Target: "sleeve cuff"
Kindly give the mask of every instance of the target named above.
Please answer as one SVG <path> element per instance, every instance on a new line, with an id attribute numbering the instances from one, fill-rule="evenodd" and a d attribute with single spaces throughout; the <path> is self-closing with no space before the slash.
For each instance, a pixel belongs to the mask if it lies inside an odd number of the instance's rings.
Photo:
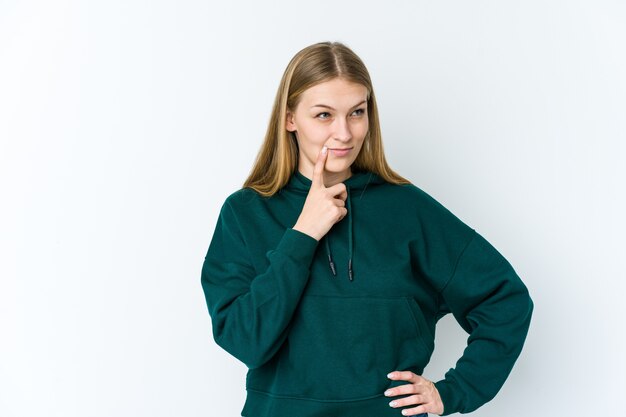
<path id="1" fill-rule="evenodd" d="M 318 242 L 319 241 L 307 234 L 292 228 L 287 228 L 284 233 L 282 238 L 276 248 L 276 250 L 292 258 L 295 262 L 304 264 L 309 267 L 313 259 Z"/>
<path id="2" fill-rule="evenodd" d="M 442 380 L 435 383 L 435 386 L 437 389 L 444 407 L 444 410 L 441 416 L 445 416 L 453 413 L 458 411 L 458 404 L 456 404 L 456 400 L 452 391 L 452 388 L 448 382 L 444 380 Z"/>

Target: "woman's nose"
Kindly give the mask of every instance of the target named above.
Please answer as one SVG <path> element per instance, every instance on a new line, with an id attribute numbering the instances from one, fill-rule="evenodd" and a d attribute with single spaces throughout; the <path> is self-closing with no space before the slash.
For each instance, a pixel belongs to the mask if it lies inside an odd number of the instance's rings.
<path id="1" fill-rule="evenodd" d="M 336 121 L 335 126 L 334 137 L 337 139 L 346 141 L 352 138 L 350 127 L 348 121 L 339 117 Z"/>

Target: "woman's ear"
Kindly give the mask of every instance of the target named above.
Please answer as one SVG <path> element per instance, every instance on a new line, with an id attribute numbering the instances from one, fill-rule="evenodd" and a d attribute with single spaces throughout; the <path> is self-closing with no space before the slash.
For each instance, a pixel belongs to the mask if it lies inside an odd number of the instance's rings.
<path id="1" fill-rule="evenodd" d="M 292 132 L 296 131 L 296 126 L 293 120 L 293 114 L 292 112 L 288 110 L 286 114 L 286 130 Z"/>

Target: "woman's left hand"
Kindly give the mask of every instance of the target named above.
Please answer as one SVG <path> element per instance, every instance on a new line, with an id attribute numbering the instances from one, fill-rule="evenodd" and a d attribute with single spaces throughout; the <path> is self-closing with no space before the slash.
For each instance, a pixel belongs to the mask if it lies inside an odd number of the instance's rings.
<path id="1" fill-rule="evenodd" d="M 411 383 L 391 388 L 384 392 L 386 396 L 393 396 L 407 394 L 415 394 L 413 395 L 393 400 L 389 405 L 395 408 L 415 404 L 420 404 L 416 407 L 402 410 L 402 415 L 411 416 L 423 413 L 430 413 L 439 415 L 444 412 L 444 407 L 440 395 L 433 382 L 410 371 L 395 371 L 388 374 L 388 378 L 395 380 L 405 380 Z"/>

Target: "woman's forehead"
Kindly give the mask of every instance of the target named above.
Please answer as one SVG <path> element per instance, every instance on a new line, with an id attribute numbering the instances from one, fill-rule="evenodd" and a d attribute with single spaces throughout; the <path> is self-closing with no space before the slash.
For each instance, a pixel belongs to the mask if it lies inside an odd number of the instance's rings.
<path id="1" fill-rule="evenodd" d="M 367 98 L 367 88 L 361 84 L 356 83 L 339 78 L 335 78 L 315 85 L 304 91 L 302 95 L 302 101 L 307 103 L 307 107 L 319 105 L 327 107 L 351 107 L 357 105 Z"/>

